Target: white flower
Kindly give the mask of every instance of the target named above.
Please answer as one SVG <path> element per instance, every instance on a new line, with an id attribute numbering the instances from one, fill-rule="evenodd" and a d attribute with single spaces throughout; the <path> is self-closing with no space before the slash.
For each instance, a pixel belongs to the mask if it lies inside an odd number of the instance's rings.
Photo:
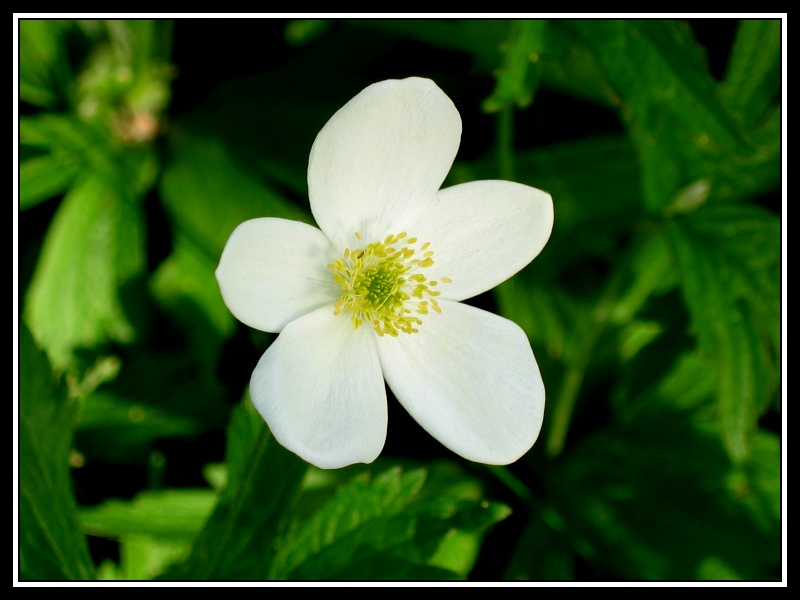
<path id="1" fill-rule="evenodd" d="M 459 302 L 490 289 L 525 267 L 543 249 L 553 226 L 553 209 L 550 194 L 510 181 L 476 181 L 439 190 L 460 147 L 461 119 L 452 101 L 429 79 L 412 78 L 372 84 L 340 109 L 318 134 L 311 151 L 308 170 L 309 201 L 319 229 L 303 223 L 275 218 L 257 218 L 238 225 L 225 246 L 216 274 L 225 303 L 238 320 L 258 330 L 281 333 L 256 365 L 250 384 L 251 400 L 281 444 L 321 469 L 375 461 L 384 446 L 387 429 L 387 402 L 384 380 L 414 419 L 442 444 L 467 459 L 488 464 L 509 464 L 531 449 L 541 428 L 545 399 L 544 385 L 527 337 L 514 322 Z"/>

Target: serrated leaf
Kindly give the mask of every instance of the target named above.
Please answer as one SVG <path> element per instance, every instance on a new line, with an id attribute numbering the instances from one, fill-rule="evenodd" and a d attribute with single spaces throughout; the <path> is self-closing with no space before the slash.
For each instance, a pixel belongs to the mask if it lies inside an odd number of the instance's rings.
<path id="1" fill-rule="evenodd" d="M 575 21 L 569 23 L 594 50 L 619 98 L 618 102 L 642 161 L 645 201 L 649 209 L 657 211 L 668 205 L 680 191 L 696 181 L 708 180 L 713 199 L 725 199 L 760 192 L 776 184 L 779 178 L 779 150 L 774 137 L 769 140 L 758 139 L 742 127 L 723 102 L 719 86 L 707 71 L 703 53 L 692 37 L 686 24 L 671 20 L 603 20 L 599 21 Z"/>
<path id="2" fill-rule="evenodd" d="M 368 472 L 357 477 L 342 489 L 321 509 L 314 514 L 301 531 L 292 536 L 275 561 L 273 569 L 273 578 L 295 578 L 290 575 L 307 560 L 318 553 L 324 548 L 329 547 L 339 538 L 359 528 L 362 524 L 384 515 L 391 516 L 402 512 L 419 492 L 424 482 L 426 472 L 419 470 L 401 474 L 398 470 L 390 470 L 371 483 Z"/>
<path id="3" fill-rule="evenodd" d="M 19 471 L 19 558 L 20 580 L 83 580 L 92 578 L 94 571 L 85 539 L 81 533 L 76 505 L 72 490 L 69 469 L 69 459 L 74 411 L 66 398 L 65 387 L 57 384 L 44 354 L 37 348 L 25 324 L 20 326 Z"/>
<path id="4" fill-rule="evenodd" d="M 510 512 L 505 506 L 478 500 L 464 499 L 454 489 L 447 493 L 423 492 L 427 471 L 419 469 L 404 472 L 397 467 L 371 478 L 369 471 L 358 475 L 342 488 L 298 529 L 287 536 L 273 565 L 272 577 L 279 579 L 399 579 L 412 576 L 439 579 L 464 577 L 467 573 L 457 568 L 470 569 L 472 564 L 469 554 L 451 547 L 449 557 L 446 544 L 453 532 L 476 534 L 507 516 Z M 481 537 L 465 537 L 469 544 L 476 544 Z"/>
<path id="5" fill-rule="evenodd" d="M 65 197 L 47 234 L 41 256 L 26 298 L 25 317 L 34 335 L 47 351 L 56 368 L 65 369 L 73 363 L 73 351 L 79 348 L 91 348 L 110 341 L 129 342 L 135 337 L 135 330 L 123 304 L 123 290 L 145 268 L 144 218 L 138 202 L 100 178 L 90 177 L 77 184 Z"/>
<path id="6" fill-rule="evenodd" d="M 704 55 L 692 37 L 687 25 L 677 20 L 610 20 L 598 21 L 576 21 L 571 25 L 582 33 L 584 38 L 596 51 L 611 81 L 622 98 L 637 116 L 644 117 L 645 111 L 662 106 L 668 110 L 689 130 L 698 135 L 704 133 L 721 144 L 746 152 L 750 149 L 735 121 L 719 102 L 716 85 L 707 70 Z"/>
<path id="7" fill-rule="evenodd" d="M 698 212 L 681 222 L 690 231 L 692 236 L 714 252 L 734 272 L 724 276 L 731 279 L 733 294 L 747 299 L 764 325 L 764 330 L 775 349 L 780 347 L 779 333 L 781 320 L 780 305 L 781 279 L 781 224 L 778 216 L 756 206 L 741 205 L 737 206 L 714 206 Z"/>
<path id="8" fill-rule="evenodd" d="M 780 240 L 778 219 L 762 210 L 746 206 L 718 206 L 699 211 L 690 217 L 670 222 L 668 230 L 682 278 L 682 291 L 696 329 L 701 349 L 715 362 L 717 373 L 717 400 L 723 437 L 728 453 L 738 461 L 748 454 L 758 419 L 766 408 L 776 383 L 780 348 Z"/>
<path id="9" fill-rule="evenodd" d="M 302 580 L 397 580 L 410 577 L 430 579 L 460 579 L 459 575 L 448 569 L 429 564 L 427 560 L 433 553 L 437 545 L 451 530 L 444 521 L 419 519 L 416 515 L 406 516 L 400 514 L 383 519 L 365 522 L 357 529 L 337 540 L 334 546 L 324 547 L 292 572 L 291 578 Z"/>
<path id="10" fill-rule="evenodd" d="M 419 468 L 423 465 L 415 461 L 398 461 L 379 458 L 376 462 L 370 465 L 357 465 L 333 471 L 311 468 L 303 484 L 303 489 L 292 512 L 292 522 L 283 537 L 291 541 L 298 532 L 302 531 L 311 517 L 331 500 L 335 493 L 358 475 L 365 476 L 399 467 L 406 470 Z M 446 578 L 450 578 L 455 574 L 462 578 L 467 577 L 478 558 L 485 531 L 465 526 L 464 530 L 451 528 L 440 542 L 434 554 L 426 561 L 425 566 L 443 569 L 449 573 Z M 424 485 L 416 501 L 426 498 L 447 497 L 455 501 L 465 500 L 481 501 L 485 498 L 481 481 L 468 475 L 459 465 L 444 461 L 423 463 L 427 474 Z M 491 509 L 501 511 L 496 520 L 501 520 L 509 514 L 505 506 L 492 504 Z M 397 558 L 398 564 L 393 572 L 398 572 L 398 578 L 404 578 L 399 572 L 399 562 L 406 564 L 405 559 L 401 559 L 395 550 L 387 550 Z"/>

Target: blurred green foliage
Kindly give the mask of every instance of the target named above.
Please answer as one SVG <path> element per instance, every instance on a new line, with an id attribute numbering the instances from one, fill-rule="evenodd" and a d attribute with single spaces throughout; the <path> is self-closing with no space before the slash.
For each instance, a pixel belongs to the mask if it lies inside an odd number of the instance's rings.
<path id="1" fill-rule="evenodd" d="M 462 20 L 248 21 L 122 21 L 18 20 L 19 130 L 19 579 L 328 580 L 782 580 L 781 388 L 781 20 L 705 21 L 701 40 L 696 25 L 676 20 Z M 431 77 L 453 98 L 465 121 L 463 146 L 447 184 L 482 178 L 510 178 L 552 192 L 556 216 L 552 238 L 537 260 L 489 296 L 473 300 L 519 323 L 529 336 L 546 383 L 548 402 L 542 437 L 527 456 L 510 467 L 484 468 L 439 449 L 417 453 L 422 430 L 401 422 L 398 436 L 377 463 L 330 472 L 314 470 L 276 443 L 244 394 L 250 370 L 273 338 L 238 325 L 222 302 L 213 273 L 225 241 L 240 221 L 272 215 L 310 222 L 304 171 L 315 134 L 338 107 L 374 80 L 412 75 Z M 222 64 L 209 63 L 209 44 Z M 121 487 L 126 472 L 141 475 Z"/>

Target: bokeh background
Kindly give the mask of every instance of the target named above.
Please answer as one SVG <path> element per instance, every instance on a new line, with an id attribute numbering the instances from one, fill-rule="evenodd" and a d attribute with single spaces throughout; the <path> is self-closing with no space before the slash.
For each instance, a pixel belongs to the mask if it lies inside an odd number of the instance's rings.
<path id="1" fill-rule="evenodd" d="M 111 579 L 311 580 L 760 581 L 782 581 L 781 434 L 783 430 L 781 370 L 782 34 L 780 19 L 605 20 L 312 20 L 212 18 L 148 21 L 18 20 L 18 175 L 15 348 L 17 353 L 17 575 L 20 580 Z M 430 77 L 452 98 L 463 119 L 462 146 L 446 185 L 477 179 L 513 179 L 551 192 L 556 214 L 553 236 L 541 255 L 512 280 L 468 302 L 515 320 L 529 335 L 548 394 L 544 429 L 534 448 L 514 465 L 493 468 L 468 462 L 443 448 L 409 417 L 390 394 L 388 442 L 379 461 L 336 471 L 318 471 L 278 446 L 246 398 L 250 372 L 275 336 L 239 325 L 223 304 L 212 272 L 234 226 L 251 217 L 276 216 L 310 221 L 304 173 L 314 136 L 336 110 L 371 82 L 410 76 Z"/>

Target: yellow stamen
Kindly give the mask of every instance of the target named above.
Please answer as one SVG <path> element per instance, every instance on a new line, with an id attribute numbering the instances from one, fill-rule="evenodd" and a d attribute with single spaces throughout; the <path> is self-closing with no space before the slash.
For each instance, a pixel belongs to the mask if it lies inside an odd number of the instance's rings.
<path id="1" fill-rule="evenodd" d="M 343 257 L 328 265 L 336 282 L 342 290 L 342 295 L 334 307 L 334 315 L 341 315 L 345 309 L 349 311 L 354 328 L 368 322 L 379 336 L 388 335 L 396 337 L 401 333 L 418 333 L 422 320 L 413 314 L 428 315 L 430 309 L 441 314 L 441 308 L 435 298 L 442 293 L 431 289 L 440 283 L 451 283 L 450 279 L 429 280 L 420 270 L 434 265 L 433 254 L 428 241 L 418 249 L 414 246 L 418 238 L 408 236 L 407 232 L 389 235 L 381 242 L 370 243 L 362 248 L 344 250 Z M 356 239 L 363 244 L 363 238 L 359 233 L 355 233 Z M 422 252 L 422 258 L 413 258 L 418 251 Z M 395 248 L 402 241 L 404 246 Z"/>

